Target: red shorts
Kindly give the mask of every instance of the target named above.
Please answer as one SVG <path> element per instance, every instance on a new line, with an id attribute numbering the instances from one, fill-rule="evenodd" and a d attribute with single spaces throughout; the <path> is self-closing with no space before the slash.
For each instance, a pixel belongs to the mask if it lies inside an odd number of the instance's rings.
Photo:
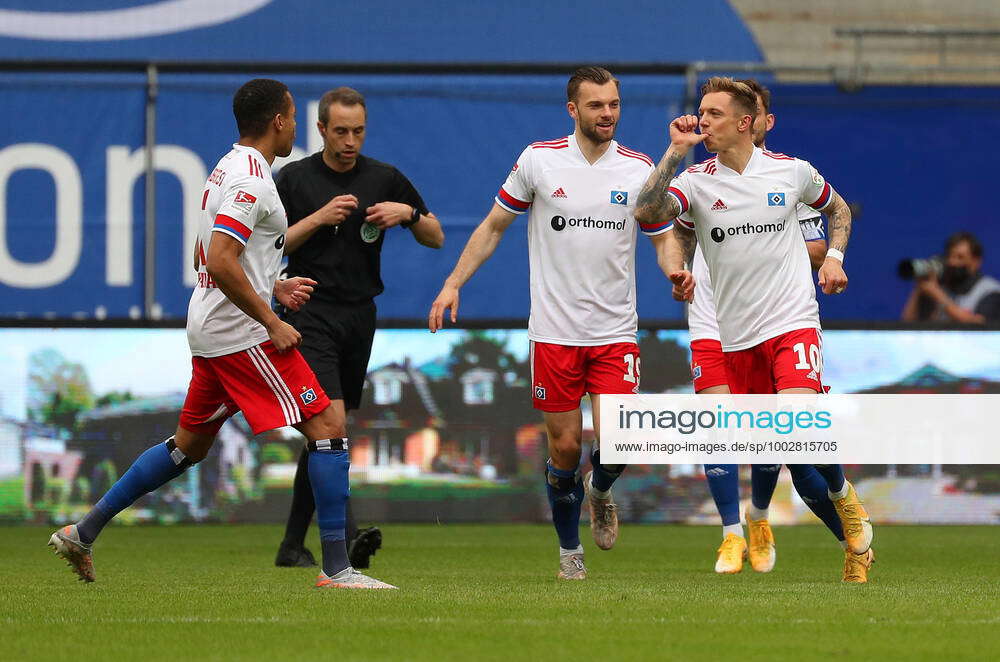
<path id="1" fill-rule="evenodd" d="M 301 354 L 295 348 L 280 354 L 269 340 L 243 351 L 214 358 L 192 357 L 193 373 L 180 418 L 180 427 L 199 434 L 216 434 L 227 418 L 242 410 L 254 434 L 285 426 L 294 425 L 308 419 L 324 410 L 331 402 Z"/>
<path id="2" fill-rule="evenodd" d="M 595 346 L 569 346 L 532 341 L 530 358 L 532 381 L 533 407 L 545 412 L 559 412 L 572 411 L 580 406 L 580 401 L 585 393 L 600 394 L 638 393 L 640 374 L 639 346 L 635 343 L 619 343 Z"/>
<path id="3" fill-rule="evenodd" d="M 692 341 L 690 345 L 692 358 L 691 363 L 693 385 L 696 393 L 711 387 L 729 384 L 726 369 L 726 362 L 720 341 L 712 339 L 700 339 Z"/>
<path id="4" fill-rule="evenodd" d="M 822 372 L 822 336 L 819 330 L 812 328 L 791 331 L 744 350 L 724 353 L 729 386 L 733 394 L 772 394 L 788 388 L 808 388 L 820 393 L 824 392 L 821 380 Z"/>

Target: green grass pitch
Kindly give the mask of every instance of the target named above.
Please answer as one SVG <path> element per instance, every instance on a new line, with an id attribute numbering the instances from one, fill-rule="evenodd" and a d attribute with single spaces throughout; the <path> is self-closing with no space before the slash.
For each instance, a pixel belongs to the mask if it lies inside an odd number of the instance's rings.
<path id="1" fill-rule="evenodd" d="M 195 659 L 334 660 L 662 660 L 729 659 L 916 660 L 997 659 L 1000 642 L 1000 527 L 877 527 L 876 562 L 868 586 L 841 585 L 842 554 L 822 527 L 777 527 L 778 563 L 773 573 L 758 576 L 747 565 L 739 576 L 716 576 L 712 571 L 719 534 L 717 527 L 624 526 L 617 547 L 608 553 L 596 550 L 583 529 L 590 580 L 572 583 L 557 583 L 554 532 L 540 525 L 433 526 L 385 525 L 385 548 L 373 559 L 372 575 L 401 587 L 400 591 L 313 590 L 313 569 L 275 569 L 272 559 L 282 531 L 276 526 L 109 527 L 94 554 L 98 583 L 83 585 L 45 545 L 50 528 L 0 527 L 0 660 L 191 660 Z"/>

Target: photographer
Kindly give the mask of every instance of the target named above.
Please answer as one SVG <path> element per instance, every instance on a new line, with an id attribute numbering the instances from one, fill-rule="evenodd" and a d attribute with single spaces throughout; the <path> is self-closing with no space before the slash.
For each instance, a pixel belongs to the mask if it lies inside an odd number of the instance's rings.
<path id="1" fill-rule="evenodd" d="M 975 236 L 967 232 L 957 232 L 948 239 L 945 246 L 945 258 L 943 262 L 936 260 L 906 260 L 900 266 L 900 275 L 905 278 L 916 278 L 916 283 L 902 311 L 901 320 L 911 322 L 917 321 L 956 322 L 970 324 L 1000 323 L 1000 281 L 980 273 L 983 252 L 982 245 Z"/>

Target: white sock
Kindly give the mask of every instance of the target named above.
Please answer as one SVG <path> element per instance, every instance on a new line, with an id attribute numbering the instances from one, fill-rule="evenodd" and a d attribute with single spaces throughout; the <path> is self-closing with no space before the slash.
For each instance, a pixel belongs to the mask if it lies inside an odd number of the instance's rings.
<path id="1" fill-rule="evenodd" d="M 828 490 L 828 495 L 831 500 L 835 500 L 845 498 L 849 492 L 850 484 L 845 480 L 844 485 L 840 491 L 836 493 Z"/>
<path id="2" fill-rule="evenodd" d="M 765 521 L 768 517 L 769 510 L 767 508 L 763 509 L 759 509 L 752 504 L 747 508 L 747 516 L 755 521 L 764 519 Z"/>
<path id="3" fill-rule="evenodd" d="M 565 549 L 560 547 L 560 557 L 567 556 L 575 554 L 584 554 L 584 549 L 581 544 L 577 548 L 573 549 Z"/>
<path id="4" fill-rule="evenodd" d="M 722 532 L 723 540 L 730 533 L 734 534 L 742 538 L 746 538 L 745 537 L 742 524 L 738 523 L 737 524 L 727 525 L 722 526 Z"/>
<path id="5" fill-rule="evenodd" d="M 590 494 L 594 497 L 600 499 L 606 499 L 610 497 L 611 493 L 611 489 L 604 491 L 598 490 L 594 487 L 592 479 L 592 474 L 591 472 L 589 482 Z"/>

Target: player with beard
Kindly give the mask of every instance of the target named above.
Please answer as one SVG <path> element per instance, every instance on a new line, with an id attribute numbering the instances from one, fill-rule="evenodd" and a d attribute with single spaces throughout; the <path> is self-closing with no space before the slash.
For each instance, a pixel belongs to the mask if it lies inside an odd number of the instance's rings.
<path id="1" fill-rule="evenodd" d="M 758 101 L 751 87 L 730 78 L 713 77 L 703 86 L 699 117 L 685 115 L 670 122 L 671 144 L 641 192 L 635 216 L 642 222 L 678 220 L 667 239 L 666 260 L 676 299 L 689 301 L 694 295 L 696 280 L 684 266 L 692 262 L 696 243 L 701 246 L 710 273 L 728 384 L 733 393 L 823 393 L 821 339 L 817 302 L 809 271 L 809 261 L 794 210 L 800 200 L 830 218 L 830 246 L 819 272 L 819 283 L 825 294 L 842 294 L 848 283 L 842 266 L 851 228 L 851 213 L 845 202 L 808 162 L 755 147 L 752 128 L 758 111 Z M 871 522 L 852 485 L 845 480 L 841 465 L 816 465 L 837 511 L 846 538 L 845 581 L 864 582 L 873 559 Z M 676 167 L 690 149 L 700 143 L 716 154 L 711 167 L 703 164 L 673 177 Z"/>
<path id="2" fill-rule="evenodd" d="M 559 579 L 584 580 L 587 575 L 578 526 L 584 494 L 590 505 L 592 534 L 599 549 L 611 549 L 618 535 L 618 518 L 610 488 L 625 466 L 602 465 L 597 442 L 590 457 L 593 469 L 585 478 L 580 476 L 582 424 L 581 397 L 591 394 L 594 432 L 600 431 L 600 394 L 624 394 L 638 391 L 640 367 L 637 328 L 634 261 L 637 229 L 632 211 L 636 195 L 653 167 L 649 157 L 618 144 L 613 138 L 621 111 L 618 81 L 605 68 L 585 67 L 574 72 L 567 85 L 567 110 L 576 127 L 570 136 L 531 144 L 525 148 L 496 196 L 493 208 L 470 238 L 456 266 L 431 307 L 428 326 L 433 333 L 442 327 L 445 310 L 451 309 L 451 322 L 457 321 L 460 289 L 495 250 L 504 232 L 517 217 L 528 211 L 528 232 L 531 306 L 528 333 L 530 339 L 533 406 L 543 412 L 550 456 L 545 469 L 546 489 L 559 542 Z M 665 235 L 670 223 L 656 221 L 641 228 L 653 241 L 664 260 Z"/>

